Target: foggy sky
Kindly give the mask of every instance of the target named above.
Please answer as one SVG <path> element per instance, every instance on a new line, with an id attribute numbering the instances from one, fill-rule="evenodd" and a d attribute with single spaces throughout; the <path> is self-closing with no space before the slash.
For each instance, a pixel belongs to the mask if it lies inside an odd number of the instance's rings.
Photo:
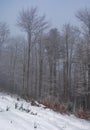
<path id="1" fill-rule="evenodd" d="M 0 0 L 0 22 L 6 22 L 8 24 L 12 34 L 16 35 L 16 34 L 20 33 L 20 29 L 16 26 L 17 20 L 18 15 L 21 10 L 24 9 L 34 6 L 32 7 L 38 7 L 39 14 L 45 14 L 48 21 L 51 23 L 52 27 L 56 27 L 61 28 L 63 24 L 68 23 L 70 23 L 74 25 L 78 25 L 78 21 L 75 16 L 76 12 L 80 9 L 87 7 L 90 7 L 90 0 Z"/>

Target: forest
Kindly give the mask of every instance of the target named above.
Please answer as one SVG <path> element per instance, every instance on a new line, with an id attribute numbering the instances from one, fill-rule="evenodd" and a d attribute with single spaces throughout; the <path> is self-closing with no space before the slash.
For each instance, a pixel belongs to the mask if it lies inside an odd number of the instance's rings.
<path id="1" fill-rule="evenodd" d="M 7 22 L 0 22 L 0 91 L 11 92 L 9 93 L 17 94 L 22 97 L 26 99 L 31 99 L 52 104 L 57 103 L 62 104 L 68 107 L 71 111 L 76 112 L 79 108 L 90 112 L 90 8 L 83 8 L 77 11 L 75 15 L 77 20 L 80 24 L 80 26 L 75 26 L 68 23 L 64 24 L 61 29 L 53 27 L 51 27 L 50 23 L 47 19 L 45 15 L 40 16 L 36 7 L 34 7 L 25 9 L 18 13 L 17 22 L 16 20 L 17 26 L 21 31 L 21 35 L 12 36 Z"/>

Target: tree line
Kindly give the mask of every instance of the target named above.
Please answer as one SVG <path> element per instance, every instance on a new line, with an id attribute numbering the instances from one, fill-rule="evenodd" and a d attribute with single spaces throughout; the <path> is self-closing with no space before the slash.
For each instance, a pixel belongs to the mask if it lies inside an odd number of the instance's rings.
<path id="1" fill-rule="evenodd" d="M 73 25 L 69 24 L 64 24 L 61 30 L 57 28 L 51 28 L 49 23 L 44 15 L 40 16 L 38 13 L 37 8 L 31 8 L 26 10 L 21 10 L 17 19 L 17 25 L 24 33 L 20 35 L 12 37 L 10 35 L 10 31 L 8 25 L 5 23 L 0 22 L 0 87 L 1 91 L 4 90 L 9 92 L 18 94 L 25 98 L 29 98 L 34 99 L 40 101 L 55 102 L 59 102 L 62 104 L 66 104 L 72 106 L 73 110 L 77 109 L 82 108 L 86 110 L 90 110 L 90 9 L 87 8 L 77 11 L 76 16 L 80 23 L 81 27 L 77 27 Z"/>

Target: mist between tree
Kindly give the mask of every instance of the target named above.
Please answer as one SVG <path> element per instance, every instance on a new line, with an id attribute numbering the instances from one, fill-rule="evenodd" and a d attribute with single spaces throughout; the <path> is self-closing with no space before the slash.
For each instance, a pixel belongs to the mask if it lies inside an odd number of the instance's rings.
<path id="1" fill-rule="evenodd" d="M 6 91 L 17 94 L 27 99 L 33 99 L 42 102 L 46 102 L 51 104 L 56 103 L 65 105 L 71 111 L 76 111 L 81 108 L 86 111 L 90 111 L 90 9 L 88 8 L 83 9 L 79 10 L 76 14 L 77 20 L 79 20 L 81 24 L 81 29 L 71 24 L 64 24 L 61 31 L 57 28 L 51 28 L 49 23 L 44 15 L 40 17 L 37 11 L 37 8 L 29 8 L 26 10 L 20 10 L 17 20 L 17 25 L 21 30 L 25 32 L 25 36 L 21 34 L 20 36 L 12 37 L 9 35 L 10 31 L 6 23 L 0 23 L 0 91 Z"/>

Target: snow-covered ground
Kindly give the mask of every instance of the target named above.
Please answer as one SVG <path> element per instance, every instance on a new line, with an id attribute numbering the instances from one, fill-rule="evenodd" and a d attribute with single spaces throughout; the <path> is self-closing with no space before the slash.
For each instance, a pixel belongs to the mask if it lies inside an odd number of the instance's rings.
<path id="1" fill-rule="evenodd" d="M 84 119 L 79 119 L 72 115 L 71 116 L 65 115 L 60 114 L 53 111 L 49 109 L 45 109 L 42 107 L 31 106 L 31 104 L 26 102 L 23 100 L 17 101 L 17 98 L 13 97 L 15 96 L 11 97 L 10 95 L 0 93 L 0 130 L 36 130 L 34 129 L 39 130 L 90 130 L 90 122 L 88 121 L 82 120 Z M 25 111 L 28 110 L 28 112 Z M 16 105 L 16 110 L 15 108 Z M 21 109 L 24 108 L 23 110 Z"/>

